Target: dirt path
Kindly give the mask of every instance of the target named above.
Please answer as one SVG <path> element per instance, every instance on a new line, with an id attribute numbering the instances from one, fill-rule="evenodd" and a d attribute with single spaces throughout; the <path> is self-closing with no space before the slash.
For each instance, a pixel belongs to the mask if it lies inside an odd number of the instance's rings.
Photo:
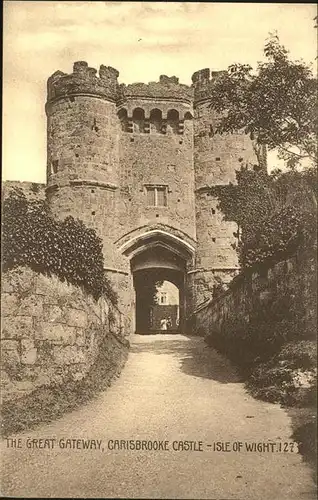
<path id="1" fill-rule="evenodd" d="M 22 449 L 6 449 L 6 442 L 2 442 L 2 495 L 20 497 L 152 498 L 264 500 L 312 500 L 316 498 L 310 470 L 302 461 L 301 456 L 294 452 L 250 452 L 245 449 L 245 442 L 276 443 L 290 442 L 291 429 L 289 416 L 279 406 L 257 401 L 248 395 L 230 364 L 198 338 L 190 338 L 180 335 L 134 336 L 129 358 L 120 378 L 114 382 L 111 388 L 84 407 L 67 415 L 51 424 L 40 427 L 35 431 L 14 436 L 21 439 Z M 167 451 L 109 450 L 108 445 L 113 440 L 169 441 Z M 62 438 L 102 440 L 100 450 L 60 449 L 58 442 Z M 55 438 L 54 449 L 26 449 L 26 439 Z M 173 451 L 173 441 L 197 441 L 196 446 L 204 451 Z M 242 451 L 213 451 L 213 442 L 229 442 L 228 447 L 233 448 L 233 443 L 239 441 L 243 443 Z"/>

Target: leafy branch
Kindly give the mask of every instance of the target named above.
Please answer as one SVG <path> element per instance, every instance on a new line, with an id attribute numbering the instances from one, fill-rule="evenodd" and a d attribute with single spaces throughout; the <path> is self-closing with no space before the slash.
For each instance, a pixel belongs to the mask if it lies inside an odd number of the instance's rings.
<path id="1" fill-rule="evenodd" d="M 288 52 L 280 42 L 277 34 L 271 34 L 264 47 L 265 62 L 259 62 L 255 72 L 250 65 L 242 64 L 233 64 L 215 80 L 211 82 L 211 97 L 210 106 L 220 114 L 220 118 L 217 133 L 233 132 L 242 130 L 251 137 L 260 164 L 261 145 L 272 149 L 278 149 L 282 158 L 286 159 L 288 166 L 293 167 L 302 160 L 306 158 L 312 163 L 317 162 L 317 146 L 316 135 L 318 123 L 317 104 L 317 80 L 313 75 L 310 67 L 302 61 L 293 61 L 289 59 Z"/>

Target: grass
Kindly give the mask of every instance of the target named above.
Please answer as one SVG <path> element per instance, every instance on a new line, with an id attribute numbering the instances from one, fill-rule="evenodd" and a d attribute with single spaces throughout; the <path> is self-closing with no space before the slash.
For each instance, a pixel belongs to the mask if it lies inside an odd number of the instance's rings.
<path id="1" fill-rule="evenodd" d="M 317 387 L 316 383 L 317 371 L 317 354 L 316 341 L 310 340 L 302 340 L 289 342 L 283 345 L 280 350 L 270 357 L 267 361 L 255 360 L 251 363 L 251 356 L 247 344 L 244 352 L 237 349 L 234 353 L 231 345 L 228 350 L 223 337 L 216 340 L 214 335 L 206 336 L 207 343 L 229 357 L 236 365 L 249 393 L 255 398 L 265 401 L 282 405 L 287 412 L 291 416 L 293 433 L 292 437 L 298 444 L 299 450 L 305 460 L 313 469 L 316 481 L 316 465 L 317 411 L 316 407 L 317 399 Z"/>
<path id="2" fill-rule="evenodd" d="M 287 408 L 288 415 L 290 416 L 293 430 L 292 439 L 298 443 L 299 452 L 301 453 L 305 461 L 312 467 L 314 480 L 317 482 L 317 407 L 310 407 L 308 408 Z"/>
<path id="3" fill-rule="evenodd" d="M 128 355 L 129 344 L 127 340 L 118 338 L 113 335 L 108 335 L 105 340 L 105 345 L 101 347 L 99 356 L 87 375 L 83 380 L 76 382 L 70 380 L 60 385 L 42 386 L 26 396 L 14 401 L 3 402 L 1 411 L 2 421 L 2 426 L 1 433 L 3 437 L 27 430 L 32 429 L 41 424 L 48 423 L 63 416 L 66 413 L 72 411 L 91 400 L 100 392 L 106 389 L 110 386 L 113 379 L 120 374 Z"/>
<path id="4" fill-rule="evenodd" d="M 317 451 L 317 399 L 316 372 L 317 360 L 316 341 L 307 341 L 297 341 L 283 346 L 279 353 L 265 363 L 260 364 L 252 371 L 246 384 L 249 391 L 253 397 L 275 403 L 279 403 L 284 407 L 291 418 L 293 432 L 292 437 L 298 444 L 298 448 L 304 459 L 313 469 L 316 481 Z"/>

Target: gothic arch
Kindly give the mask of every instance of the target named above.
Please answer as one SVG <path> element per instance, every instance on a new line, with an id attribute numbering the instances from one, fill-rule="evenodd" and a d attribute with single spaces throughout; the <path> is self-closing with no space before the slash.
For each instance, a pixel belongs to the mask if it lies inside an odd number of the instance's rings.
<path id="1" fill-rule="evenodd" d="M 182 238 L 166 230 L 155 228 L 157 229 L 146 230 L 133 236 L 119 246 L 119 251 L 125 255 L 131 258 L 142 250 L 152 245 L 161 243 L 162 244 L 169 248 L 172 253 L 177 253 L 182 256 L 185 260 L 189 260 L 193 259 L 195 251 L 194 245 Z"/>
<path id="2" fill-rule="evenodd" d="M 149 333 L 149 319 L 151 315 L 150 309 L 147 305 L 142 291 L 146 285 L 160 281 L 169 281 L 175 285 L 179 291 L 179 325 L 180 331 L 184 331 L 187 308 L 187 298 L 186 294 L 187 280 L 187 266 L 189 261 L 193 262 L 194 250 L 194 246 L 179 237 L 161 229 L 152 229 L 138 234 L 132 237 L 120 246 L 119 248 L 124 255 L 129 258 L 131 271 L 133 278 L 135 293 L 135 304 L 134 315 L 136 332 L 141 333 Z"/>
<path id="3" fill-rule="evenodd" d="M 144 109 L 138 107 L 134 109 L 132 115 L 134 130 L 138 132 L 144 132 L 145 124 L 145 113 Z"/>
<path id="4" fill-rule="evenodd" d="M 162 112 L 160 109 L 156 108 L 155 108 L 150 111 L 150 129 L 152 132 L 159 133 L 161 132 L 162 124 Z"/>
<path id="5" fill-rule="evenodd" d="M 127 131 L 128 123 L 128 113 L 126 108 L 122 108 L 118 111 L 117 115 L 120 121 L 122 131 L 126 132 Z"/>
<path id="6" fill-rule="evenodd" d="M 179 112 L 175 109 L 170 109 L 167 113 L 167 130 L 169 130 L 169 129 L 174 133 L 176 134 L 178 132 L 179 124 Z"/>

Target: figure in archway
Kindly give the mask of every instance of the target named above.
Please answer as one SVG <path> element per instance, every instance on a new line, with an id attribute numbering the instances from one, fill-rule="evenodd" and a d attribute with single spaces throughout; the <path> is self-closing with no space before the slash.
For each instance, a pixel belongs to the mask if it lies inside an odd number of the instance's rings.
<path id="1" fill-rule="evenodd" d="M 162 318 L 160 322 L 160 328 L 162 331 L 166 331 L 168 327 L 168 320 L 166 318 Z"/>

